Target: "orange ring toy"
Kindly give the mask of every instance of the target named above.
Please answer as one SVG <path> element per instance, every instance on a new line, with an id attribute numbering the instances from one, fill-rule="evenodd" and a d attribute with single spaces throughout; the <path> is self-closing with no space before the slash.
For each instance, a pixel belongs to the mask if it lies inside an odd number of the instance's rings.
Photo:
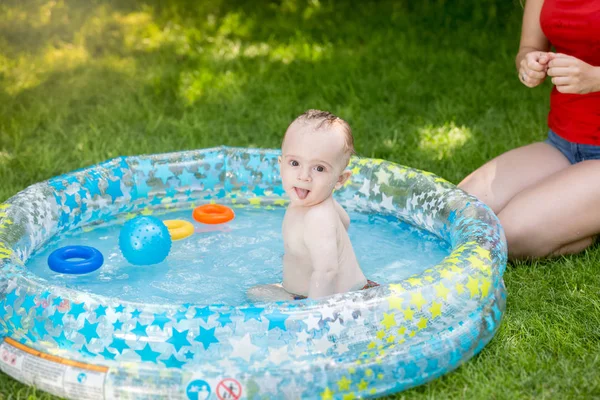
<path id="1" fill-rule="evenodd" d="M 196 207 L 193 212 L 193 218 L 197 221 L 206 224 L 218 224 L 227 222 L 233 219 L 235 215 L 232 209 L 223 205 L 215 204 L 207 204 L 200 206 Z"/>

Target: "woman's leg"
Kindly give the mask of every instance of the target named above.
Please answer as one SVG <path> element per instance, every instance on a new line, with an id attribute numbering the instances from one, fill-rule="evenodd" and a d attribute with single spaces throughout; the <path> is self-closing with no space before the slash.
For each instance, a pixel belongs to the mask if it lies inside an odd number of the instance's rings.
<path id="1" fill-rule="evenodd" d="M 539 182 L 545 178 L 571 165 L 568 159 L 558 150 L 549 144 L 540 142 L 515 149 L 496 157 L 466 177 L 458 186 L 459 187 L 488 205 L 498 215 L 514 196 L 526 188 Z"/>
<path id="2" fill-rule="evenodd" d="M 600 187 L 598 183 L 600 176 L 600 160 L 589 160 L 568 167 L 546 178 L 515 195 L 498 215 L 506 234 L 510 258 L 530 258 L 579 252 L 593 243 L 595 237 L 600 231 Z"/>

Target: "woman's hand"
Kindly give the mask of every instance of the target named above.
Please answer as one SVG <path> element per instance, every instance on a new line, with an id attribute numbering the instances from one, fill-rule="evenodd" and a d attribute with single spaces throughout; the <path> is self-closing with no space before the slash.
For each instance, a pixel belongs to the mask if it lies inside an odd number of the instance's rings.
<path id="1" fill-rule="evenodd" d="M 524 85 L 532 88 L 541 84 L 546 77 L 547 65 L 550 60 L 549 52 L 533 51 L 526 54 L 523 57 L 520 62 L 519 73 L 519 78 Z"/>
<path id="2" fill-rule="evenodd" d="M 572 56 L 559 53 L 550 53 L 550 60 L 548 63 L 547 75 L 552 77 L 552 82 L 560 93 L 581 94 L 585 94 L 600 91 L 600 67 L 595 67 L 580 60 Z"/>

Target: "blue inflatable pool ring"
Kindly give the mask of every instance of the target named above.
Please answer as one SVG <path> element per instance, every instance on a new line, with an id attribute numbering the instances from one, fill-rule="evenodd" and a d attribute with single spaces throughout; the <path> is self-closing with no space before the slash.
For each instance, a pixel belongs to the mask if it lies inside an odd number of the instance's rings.
<path id="1" fill-rule="evenodd" d="M 98 269 L 103 265 L 104 261 L 102 253 L 94 247 L 86 246 L 74 245 L 62 247 L 52 252 L 48 258 L 48 264 L 51 270 L 58 273 L 73 274 L 84 274 L 92 272 Z"/>
<path id="2" fill-rule="evenodd" d="M 171 247 L 171 237 L 167 227 L 161 220 L 155 217 L 147 216 L 136 217 L 124 224 L 119 236 L 119 246 L 123 255 L 131 264 L 138 265 L 150 265 L 160 263 L 166 258 L 170 251 Z"/>

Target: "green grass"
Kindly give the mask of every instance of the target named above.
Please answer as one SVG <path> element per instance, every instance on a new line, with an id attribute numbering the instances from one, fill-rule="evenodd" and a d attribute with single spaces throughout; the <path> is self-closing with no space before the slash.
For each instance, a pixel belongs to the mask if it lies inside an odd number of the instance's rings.
<path id="1" fill-rule="evenodd" d="M 38 181 L 120 155 L 166 152 L 222 145 L 278 148 L 287 123 L 308 108 L 327 109 L 351 122 L 359 155 L 382 158 L 433 172 L 455 183 L 487 160 L 511 148 L 545 138 L 550 84 L 531 90 L 519 84 L 513 62 L 518 43 L 522 10 L 518 1 L 460 0 L 331 2 L 282 0 L 270 2 L 170 0 L 86 0 L 3 0 L 0 9 L 0 202 Z M 505 277 L 508 293 L 507 311 L 497 336 L 478 356 L 442 379 L 390 398 L 547 399 L 600 398 L 600 249 L 594 248 L 581 255 L 545 261 L 509 265 Z M 0 399 L 49 399 L 53 398 L 0 374 Z"/>

